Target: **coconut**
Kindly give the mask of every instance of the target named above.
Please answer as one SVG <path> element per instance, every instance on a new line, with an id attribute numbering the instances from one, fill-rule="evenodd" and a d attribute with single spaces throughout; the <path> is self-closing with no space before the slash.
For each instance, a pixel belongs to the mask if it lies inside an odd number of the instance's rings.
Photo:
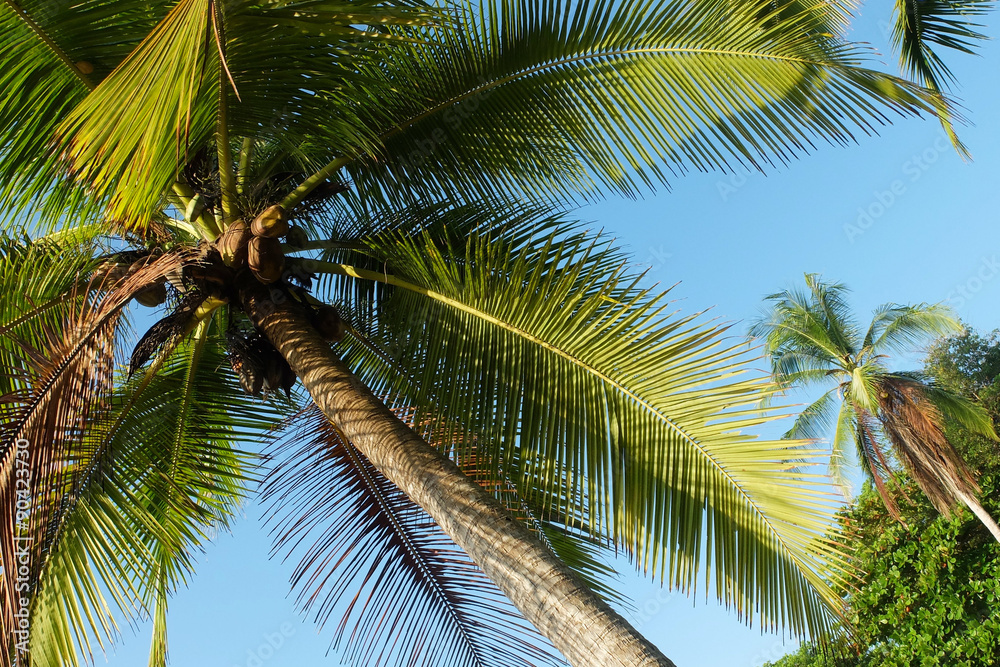
<path id="1" fill-rule="evenodd" d="M 260 237 L 253 237 L 248 244 L 248 266 L 261 283 L 270 284 L 281 278 L 284 268 L 284 256 L 281 249 L 281 244 L 276 238 Z"/>
<path id="2" fill-rule="evenodd" d="M 158 282 L 135 294 L 134 298 L 140 304 L 147 307 L 155 307 L 160 305 L 166 301 L 167 295 L 165 284 L 162 282 Z"/>
<path id="3" fill-rule="evenodd" d="M 296 380 L 296 376 L 287 362 L 275 348 L 269 347 L 263 358 L 264 374 L 263 389 L 266 394 L 283 390 L 288 397 Z"/>
<path id="4" fill-rule="evenodd" d="M 238 267 L 247 261 L 247 246 L 252 234 L 246 222 L 242 220 L 233 221 L 216 242 L 216 246 L 222 258 L 223 263 L 231 267 Z"/>
<path id="5" fill-rule="evenodd" d="M 288 231 L 289 227 L 284 209 L 278 204 L 269 207 L 255 218 L 251 226 L 252 233 L 257 237 L 276 238 L 283 236 Z"/>
<path id="6" fill-rule="evenodd" d="M 346 330 L 346 324 L 340 317 L 336 309 L 327 305 L 322 305 L 316 309 L 313 319 L 314 326 L 324 339 L 329 342 L 339 342 L 343 337 Z"/>

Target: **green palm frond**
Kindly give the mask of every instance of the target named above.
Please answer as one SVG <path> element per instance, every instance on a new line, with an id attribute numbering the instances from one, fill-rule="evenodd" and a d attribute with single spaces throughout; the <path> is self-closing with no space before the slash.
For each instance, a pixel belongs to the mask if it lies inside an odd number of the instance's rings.
<path id="1" fill-rule="evenodd" d="M 768 0 L 734 3 L 693 0 L 589 0 L 581 3 L 493 1 L 485 3 L 459 2 L 446 22 L 408 49 L 387 51 L 384 67 L 398 86 L 374 104 L 373 128 L 385 148 L 374 156 L 339 155 L 327 166 L 327 176 L 346 166 L 362 192 L 385 199 L 402 197 L 401 190 L 442 192 L 459 200 L 473 191 L 480 200 L 513 191 L 560 197 L 600 189 L 630 194 L 690 171 L 727 170 L 781 164 L 812 149 L 816 141 L 847 143 L 858 133 L 870 133 L 892 116 L 933 112 L 944 103 L 908 82 L 863 68 L 865 49 L 815 28 L 819 3 L 783 3 L 788 11 L 775 15 Z M 299 194 L 284 201 L 287 208 L 297 203 Z"/>
<path id="2" fill-rule="evenodd" d="M 43 200 L 51 222 L 70 209 L 75 215 L 96 213 L 110 201 L 110 218 L 141 226 L 167 195 L 182 166 L 212 138 L 219 98 L 219 51 L 226 52 L 225 80 L 234 84 L 226 133 L 280 143 L 287 150 L 304 155 L 320 146 L 340 152 L 374 149 L 373 137 L 358 116 L 369 88 L 388 85 L 378 71 L 376 43 L 403 39 L 385 28 L 432 24 L 439 13 L 418 2 L 283 2 L 277 5 L 243 0 L 222 5 L 212 0 L 184 0 L 180 2 L 129 2 L 98 0 L 83 3 L 7 2 L 0 4 L 5 30 L 0 49 L 10 61 L 30 64 L 0 76 L 0 95 L 4 101 L 0 119 L 0 146 L 4 146 L 5 187 L 0 205 L 17 209 Z M 307 160 L 300 170 L 310 173 L 323 164 Z M 89 191 L 72 187 L 66 178 L 83 184 Z M 51 149 L 56 133 L 64 139 Z"/>
<path id="3" fill-rule="evenodd" d="M 954 83 L 954 76 L 935 49 L 941 47 L 971 54 L 976 43 L 987 38 L 976 29 L 984 27 L 973 20 L 988 13 L 994 3 L 989 0 L 896 0 L 892 36 L 893 44 L 899 52 L 901 66 L 905 73 L 931 89 L 944 90 Z"/>
<path id="4" fill-rule="evenodd" d="M 828 355 L 821 351 L 812 350 L 786 349 L 772 356 L 771 360 L 774 377 L 783 384 L 807 386 L 816 383 L 827 383 L 841 373 Z"/>
<path id="5" fill-rule="evenodd" d="M 828 492 L 798 470 L 801 461 L 820 455 L 796 442 L 763 442 L 741 433 L 776 416 L 762 413 L 759 404 L 776 389 L 766 381 L 743 378 L 741 346 L 725 344 L 722 330 L 698 324 L 692 317 L 667 317 L 666 302 L 639 289 L 585 237 L 570 234 L 565 238 L 543 237 L 518 246 L 487 236 L 473 234 L 464 250 L 446 250 L 428 239 L 399 237 L 377 249 L 386 258 L 378 272 L 327 262 L 311 262 L 310 269 L 342 276 L 330 290 L 345 295 L 339 284 L 352 279 L 379 283 L 377 318 L 363 334 L 376 341 L 395 342 L 391 362 L 356 369 L 369 385 L 425 410 L 441 422 L 475 432 L 480 453 L 505 472 L 515 460 L 519 467 L 511 477 L 523 495 L 545 507 L 559 507 L 572 526 L 610 539 L 633 555 L 640 568 L 683 590 L 694 590 L 700 575 L 716 581 L 718 596 L 744 616 L 771 626 L 784 617 L 794 632 L 825 633 L 837 609 L 828 585 L 815 576 L 835 548 L 821 538 L 829 523 Z M 780 592 L 764 599 L 756 592 L 773 584 Z"/>
<path id="6" fill-rule="evenodd" d="M 815 313 L 824 324 L 831 342 L 837 349 L 855 351 L 858 346 L 857 342 L 858 332 L 852 318 L 852 313 L 846 301 L 848 290 L 842 283 L 824 283 L 818 274 L 805 274 L 806 283 L 812 295 L 812 303 Z"/>
<path id="7" fill-rule="evenodd" d="M 49 527 L 58 522 L 64 508 L 58 503 L 38 503 L 28 517 L 16 511 L 15 494 L 26 494 L 29 499 L 57 497 L 71 480 L 72 470 L 65 462 L 74 460 L 80 447 L 85 424 L 98 417 L 112 389 L 115 341 L 124 308 L 135 293 L 147 284 L 148 280 L 177 265 L 176 257 L 166 256 L 147 263 L 106 293 L 100 301 L 91 298 L 69 301 L 73 305 L 56 325 L 42 328 L 32 339 L 17 341 L 19 345 L 8 351 L 4 383 L 10 390 L 4 397 L 3 422 L 0 427 L 0 500 L 3 504 L 0 544 L 4 563 L 12 563 L 19 543 L 25 538 L 30 538 L 31 566 L 23 581 L 33 592 L 41 569 Z M 14 642 L 13 617 L 22 596 L 15 594 L 10 581 L 0 589 L 0 617 L 6 641 Z M 31 318 L 14 330 L 39 323 L 37 318 Z M 27 481 L 23 480 L 23 469 L 32 471 Z M 67 255 L 67 265 L 74 266 L 72 255 Z"/>
<path id="8" fill-rule="evenodd" d="M 882 376 L 880 368 L 868 365 L 854 367 L 850 375 L 842 385 L 845 399 L 851 401 L 853 405 L 872 414 L 876 414 L 878 410 L 879 387 Z"/>
<path id="9" fill-rule="evenodd" d="M 59 181 L 57 154 L 38 150 L 48 144 L 57 126 L 73 106 L 84 98 L 93 84 L 75 65 L 73 61 L 51 38 L 37 20 L 26 13 L 22 3 L 5 0 L 0 5 L 0 60 L 17 65 L 3 68 L 0 77 L 0 152 L 0 210 L 24 207 L 33 199 L 54 187 Z"/>
<path id="10" fill-rule="evenodd" d="M 876 309 L 870 326 L 864 340 L 864 348 L 872 354 L 881 354 L 887 352 L 901 352 L 937 337 L 958 333 L 964 329 L 952 310 L 943 304 L 929 304 L 907 305 L 885 304 Z"/>
<path id="11" fill-rule="evenodd" d="M 225 527 L 244 494 L 249 456 L 235 447 L 237 443 L 251 441 L 281 418 L 271 406 L 256 404 L 238 390 L 234 378 L 217 370 L 225 365 L 225 350 L 215 325 L 204 322 L 193 338 L 164 353 L 143 377 L 121 384 L 106 415 L 90 424 L 83 449 L 71 473 L 72 483 L 64 492 L 61 520 L 51 528 L 45 563 L 32 609 L 32 649 L 33 665 L 77 665 L 90 658 L 94 640 L 103 650 L 120 635 L 121 622 L 149 618 L 154 621 L 150 666 L 162 667 L 166 653 L 166 612 L 168 596 L 191 575 L 195 554 L 219 528 Z"/>
<path id="12" fill-rule="evenodd" d="M 270 502 L 276 551 L 302 554 L 291 583 L 299 590 L 298 603 L 322 625 L 334 614 L 342 614 L 333 643 L 352 665 L 466 666 L 471 667 L 554 665 L 562 663 L 554 649 L 524 621 L 499 590 L 418 506 L 384 478 L 315 406 L 298 416 L 274 454 L 276 463 L 263 488 L 263 499 Z"/>
<path id="13" fill-rule="evenodd" d="M 846 322 L 837 319 L 843 314 L 844 305 L 841 285 L 821 286 L 817 277 L 807 275 L 808 293 L 794 288 L 765 297 L 769 305 L 764 315 L 753 323 L 749 331 L 749 336 L 763 340 L 765 354 L 770 356 L 774 365 L 788 353 L 788 359 L 796 365 L 804 364 L 807 370 L 822 368 L 824 359 L 831 366 L 842 366 L 844 357 L 854 353 L 856 334 L 849 318 Z M 776 380 L 781 381 L 783 376 L 777 366 L 773 366 Z M 794 366 L 789 369 L 796 373 L 799 369 Z"/>
<path id="14" fill-rule="evenodd" d="M 835 429 L 831 442 L 831 451 L 828 466 L 828 473 L 834 483 L 841 491 L 845 499 L 854 497 L 849 475 L 849 464 L 857 460 L 858 451 L 854 444 L 858 441 L 858 418 L 850 402 L 842 400 L 838 410 Z M 862 466 L 866 462 L 862 460 Z"/>
<path id="15" fill-rule="evenodd" d="M 0 289 L 5 297 L 0 303 L 0 347 L 24 343 L 31 345 L 48 331 L 58 328 L 75 302 L 83 298 L 86 293 L 87 276 L 97 263 L 90 248 L 75 244 L 59 244 L 33 241 L 26 237 L 20 239 L 0 234 Z M 16 367 L 12 358 L 4 359 L 4 368 Z M 9 353 L 16 356 L 16 351 L 9 347 Z"/>
<path id="16" fill-rule="evenodd" d="M 344 1 L 298 1 L 275 3 L 241 0 L 226 3 L 227 31 L 227 61 L 240 98 L 232 104 L 232 135 L 249 137 L 274 152 L 303 156 L 352 153 L 376 148 L 376 138 L 364 119 L 373 111 L 365 96 L 390 84 L 379 72 L 379 61 L 387 44 L 406 39 L 405 26 L 434 26 L 440 12 L 419 1 L 383 2 L 378 0 Z M 307 161 L 299 167 L 308 174 L 325 163 Z M 258 172 L 250 180 L 257 183 L 264 174 Z"/>
<path id="17" fill-rule="evenodd" d="M 834 388 L 821 395 L 818 399 L 804 408 L 797 418 L 793 426 L 782 437 L 787 439 L 821 441 L 827 434 L 836 421 L 836 393 L 838 389 Z"/>
<path id="18" fill-rule="evenodd" d="M 136 227 L 146 224 L 155 211 L 159 209 L 168 190 L 177 177 L 181 167 L 212 135 L 216 113 L 218 77 L 217 52 L 209 41 L 211 0 L 181 0 L 124 62 L 72 111 L 58 128 L 64 142 L 63 153 L 73 177 L 94 191 L 92 197 L 109 199 L 108 216 Z"/>

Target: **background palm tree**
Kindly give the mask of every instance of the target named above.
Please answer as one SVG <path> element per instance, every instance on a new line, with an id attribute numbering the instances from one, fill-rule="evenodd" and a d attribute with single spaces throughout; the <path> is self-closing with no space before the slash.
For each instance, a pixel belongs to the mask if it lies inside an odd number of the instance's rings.
<path id="1" fill-rule="evenodd" d="M 251 472 L 241 451 L 294 407 L 245 397 L 291 389 L 297 377 L 326 418 L 309 431 L 335 464 L 309 466 L 310 476 L 272 476 L 272 490 L 295 484 L 342 509 L 348 501 L 374 515 L 354 528 L 385 546 L 385 571 L 407 567 L 421 622 L 447 617 L 462 641 L 423 661 L 490 662 L 483 650 L 505 651 L 508 634 L 478 634 L 464 604 L 495 601 L 495 591 L 456 592 L 422 543 L 435 527 L 408 534 L 399 514 L 418 510 L 392 494 L 392 484 L 431 516 L 573 664 L 670 664 L 584 584 L 600 588 L 594 546 L 617 545 L 668 584 L 691 590 L 704 568 L 716 576 L 720 598 L 769 625 L 822 634 L 837 614 L 824 576 L 837 576 L 836 548 L 822 540 L 830 506 L 788 463 L 790 443 L 758 442 L 741 433 L 765 419 L 756 407 L 773 389 L 764 381 L 730 377 L 741 369 L 736 349 L 720 344 L 721 331 L 665 315 L 662 297 L 639 290 L 619 254 L 551 215 L 568 200 L 636 189 L 687 170 L 783 162 L 821 138 L 839 144 L 897 114 L 949 113 L 945 99 L 917 85 L 862 67 L 863 47 L 844 41 L 845 15 L 834 5 L 691 2 L 457 4 L 217 1 L 56 3 L 6 0 L 0 6 L 0 60 L 15 64 L 0 72 L 0 204 L 9 215 L 30 211 L 35 240 L 7 239 L 4 258 L 4 414 L 0 453 L 4 574 L 1 615 L 6 661 L 24 660 L 16 644 L 27 641 L 36 664 L 71 664 L 116 637 L 121 619 L 153 616 L 152 665 L 166 660 L 166 600 L 191 569 L 191 553 L 230 515 Z M 375 644 L 388 657 L 406 661 L 421 643 L 391 644 L 374 620 L 390 593 L 381 588 L 353 618 L 367 644 L 347 648 L 362 664 Z M 169 304 L 167 314 L 136 343 L 127 364 L 115 362 L 132 301 Z M 324 539 L 302 564 L 309 602 L 327 591 L 329 552 L 344 549 L 316 524 Z M 530 661 L 539 644 L 530 638 L 515 646 Z M 293 544 L 301 525 L 281 533 Z M 306 524 L 325 513 L 303 510 Z"/>
<path id="2" fill-rule="evenodd" d="M 787 387 L 836 384 L 803 411 L 785 437 L 818 440 L 827 436 L 832 426 L 830 474 L 845 487 L 845 462 L 853 448 L 866 475 L 873 481 L 891 514 L 898 518 L 899 512 L 886 487 L 893 474 L 893 456 L 884 449 L 887 442 L 894 455 L 939 511 L 949 516 L 956 503 L 966 504 L 1000 542 L 1000 528 L 976 500 L 979 490 L 973 475 L 944 435 L 945 420 L 952 420 L 974 433 L 997 439 L 988 412 L 958 394 L 950 392 L 919 373 L 889 371 L 886 353 L 910 351 L 919 342 L 962 331 L 962 326 L 947 307 L 935 305 L 902 306 L 888 303 L 877 308 L 868 329 L 862 335 L 845 300 L 847 290 L 843 285 L 824 283 L 817 274 L 806 274 L 807 291 L 789 290 L 766 297 L 770 304 L 767 314 L 750 328 L 750 335 L 763 340 L 765 353 L 770 356 L 774 380 Z"/>

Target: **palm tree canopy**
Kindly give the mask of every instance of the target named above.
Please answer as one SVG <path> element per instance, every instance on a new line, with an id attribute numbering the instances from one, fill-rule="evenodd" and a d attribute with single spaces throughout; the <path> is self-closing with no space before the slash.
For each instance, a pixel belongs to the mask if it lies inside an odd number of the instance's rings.
<path id="1" fill-rule="evenodd" d="M 202 149 L 214 145 L 221 111 L 230 137 L 250 137 L 254 155 L 240 155 L 257 183 L 281 173 L 321 175 L 285 199 L 289 208 L 322 180 L 345 168 L 362 191 L 391 198 L 410 191 L 489 194 L 515 189 L 530 195 L 563 196 L 603 189 L 630 193 L 684 171 L 772 165 L 809 150 L 817 139 L 841 144 L 900 115 L 947 111 L 944 100 L 906 81 L 864 68 L 865 47 L 844 41 L 845 17 L 832 5 L 790 3 L 776 13 L 771 2 L 723 3 L 695 0 L 563 3 L 512 2 L 458 3 L 436 10 L 411 3 L 260 2 L 196 0 L 122 3 L 91 2 L 57 5 L 36 1 L 0 4 L 3 59 L 23 63 L 0 78 L 4 200 L 9 208 L 44 199 L 54 223 L 65 210 L 106 211 L 117 221 L 142 226 L 161 208 L 177 176 Z M 379 26 L 377 30 L 357 28 L 359 20 Z"/>

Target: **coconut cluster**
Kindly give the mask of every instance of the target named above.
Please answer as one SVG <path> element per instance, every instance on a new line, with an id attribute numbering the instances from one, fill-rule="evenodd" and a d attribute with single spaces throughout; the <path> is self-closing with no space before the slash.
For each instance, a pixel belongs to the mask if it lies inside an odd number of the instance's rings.
<path id="1" fill-rule="evenodd" d="M 254 219 L 249 225 L 242 219 L 232 222 L 215 243 L 225 265 L 237 269 L 246 265 L 260 282 L 264 284 L 273 283 L 280 279 L 284 271 L 285 259 L 279 238 L 290 232 L 286 214 L 282 207 L 276 204 L 269 207 Z"/>

